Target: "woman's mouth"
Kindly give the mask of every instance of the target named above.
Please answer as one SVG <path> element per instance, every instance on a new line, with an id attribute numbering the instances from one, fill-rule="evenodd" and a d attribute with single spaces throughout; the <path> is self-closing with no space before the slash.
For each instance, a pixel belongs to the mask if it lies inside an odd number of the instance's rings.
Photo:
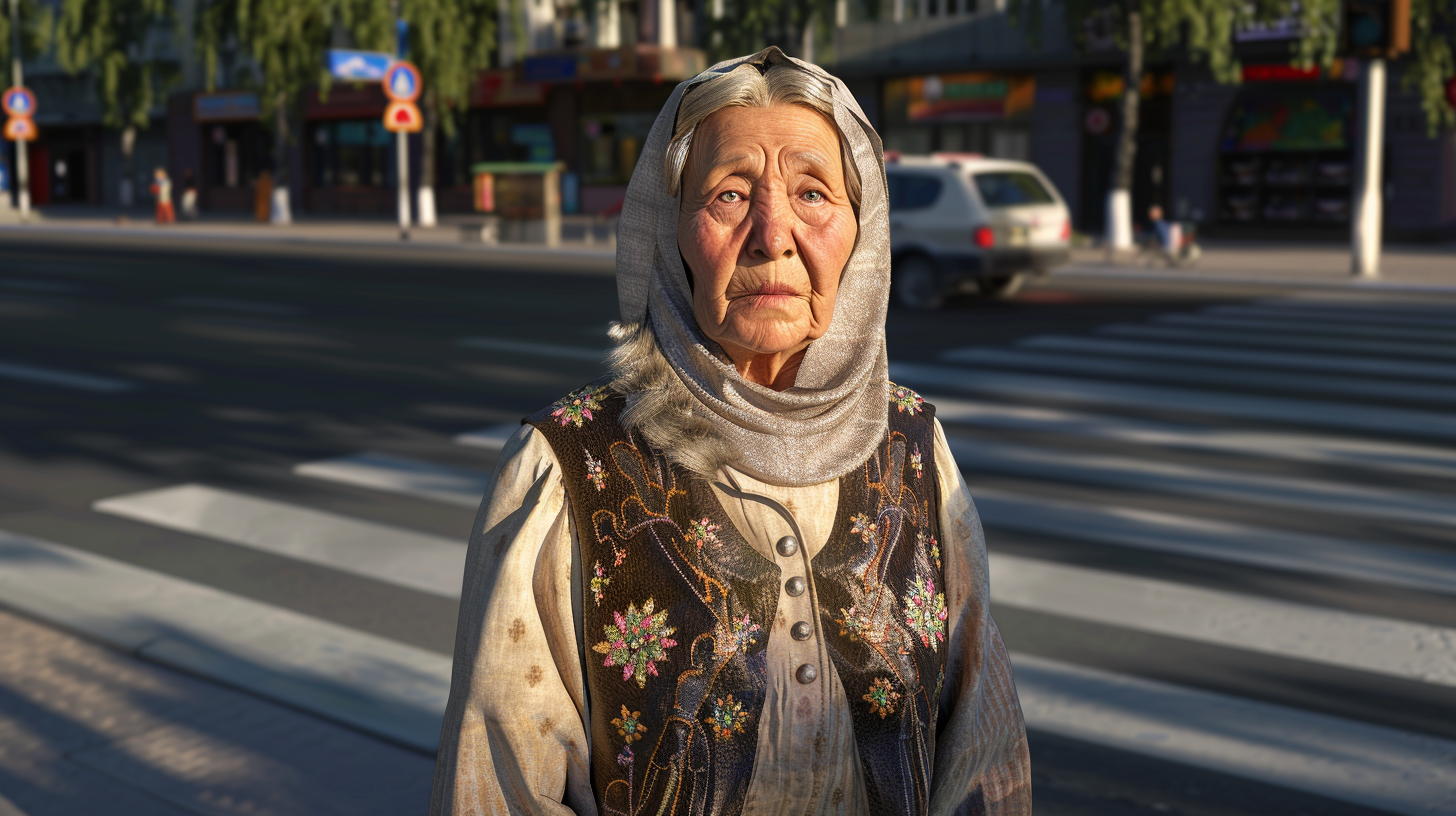
<path id="1" fill-rule="evenodd" d="M 793 287 L 785 283 L 768 282 L 762 284 L 751 290 L 740 294 L 733 299 L 747 299 L 755 305 L 774 305 L 782 303 L 788 299 L 801 297 L 800 293 Z"/>

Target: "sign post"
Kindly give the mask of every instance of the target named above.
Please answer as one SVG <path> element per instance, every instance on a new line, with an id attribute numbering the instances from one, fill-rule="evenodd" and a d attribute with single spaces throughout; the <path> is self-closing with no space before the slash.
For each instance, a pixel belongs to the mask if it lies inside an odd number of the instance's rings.
<path id="1" fill-rule="evenodd" d="M 402 60 L 394 62 L 385 73 L 382 81 L 384 92 L 391 102 L 386 110 L 383 122 L 386 130 L 396 133 L 397 142 L 398 188 L 398 213 L 402 240 L 409 240 L 410 216 L 408 135 L 421 129 L 421 117 L 415 102 L 421 91 L 421 81 L 418 69 L 410 63 Z"/>
<path id="2" fill-rule="evenodd" d="M 22 70 L 17 52 L 13 65 L 14 85 L 0 96 L 0 106 L 7 118 L 4 128 L 4 137 L 16 144 L 16 176 L 19 213 L 22 220 L 28 219 L 30 211 L 30 197 L 28 173 L 28 142 L 35 140 L 38 134 L 33 118 L 37 104 L 35 94 L 22 86 Z"/>

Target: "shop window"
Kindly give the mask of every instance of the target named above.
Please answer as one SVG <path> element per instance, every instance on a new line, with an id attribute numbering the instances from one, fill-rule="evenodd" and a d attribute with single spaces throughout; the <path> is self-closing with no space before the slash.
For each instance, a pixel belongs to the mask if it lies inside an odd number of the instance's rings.
<path id="1" fill-rule="evenodd" d="M 655 116 L 651 113 L 635 113 L 593 114 L 582 117 L 584 154 L 583 158 L 584 182 L 590 184 L 626 184 L 632 173 Z"/>
<path id="2" fill-rule="evenodd" d="M 395 137 L 384 129 L 381 119 L 344 120 L 318 123 L 314 126 L 313 139 L 314 160 L 313 164 L 315 185 L 321 187 L 385 187 L 393 184 L 394 171 L 392 155 Z"/>
<path id="3" fill-rule="evenodd" d="M 1351 133 L 1354 105 L 1352 86 L 1344 84 L 1317 88 L 1249 89 L 1233 104 L 1221 138 L 1218 176 L 1220 220 L 1233 223 L 1283 225 L 1294 223 L 1339 225 L 1350 219 L 1350 188 L 1353 172 Z"/>
<path id="4" fill-rule="evenodd" d="M 481 162 L 506 162 L 551 161 L 556 159 L 554 140 L 550 125 L 543 118 L 544 114 L 539 108 L 524 109 L 488 109 L 472 110 L 469 116 L 465 135 L 470 164 Z"/>
<path id="5" fill-rule="evenodd" d="M 271 146 L 267 131 L 255 122 L 204 125 L 207 133 L 202 183 L 208 186 L 231 188 L 250 186 L 259 173 L 269 165 Z"/>
<path id="6" fill-rule="evenodd" d="M 934 204 L 941 195 L 943 184 L 939 178 L 911 173 L 896 172 L 887 174 L 887 188 L 890 211 L 898 211 L 928 208 Z"/>

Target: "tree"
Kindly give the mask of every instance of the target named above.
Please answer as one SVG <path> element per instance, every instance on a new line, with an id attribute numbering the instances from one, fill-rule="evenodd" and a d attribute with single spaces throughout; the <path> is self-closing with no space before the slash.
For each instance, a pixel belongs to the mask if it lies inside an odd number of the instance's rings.
<path id="1" fill-rule="evenodd" d="M 49 9 L 34 0 L 19 0 L 17 9 L 20 29 L 20 50 L 22 61 L 33 61 L 51 47 L 54 18 Z M 10 71 L 14 34 L 11 29 L 10 4 L 13 0 L 0 0 L 0 69 Z"/>
<path id="2" fill-rule="evenodd" d="M 1446 97 L 1445 88 L 1447 82 L 1456 77 L 1456 60 L 1452 57 L 1456 49 L 1456 4 L 1448 0 L 1411 0 L 1411 54 L 1404 67 L 1402 83 L 1405 88 L 1416 90 L 1421 99 L 1429 135 L 1435 137 L 1442 128 L 1456 127 L 1456 111 Z"/>
<path id="3" fill-rule="evenodd" d="M 148 127 L 153 107 L 180 78 L 179 62 L 162 48 L 175 25 L 174 5 L 166 0 L 63 0 L 55 30 L 57 56 L 62 68 L 73 74 L 85 71 L 91 72 L 96 95 L 103 107 L 103 124 L 120 132 L 124 169 L 119 196 L 123 207 L 133 204 L 133 154 L 137 130 Z"/>
<path id="4" fill-rule="evenodd" d="M 711 14 L 707 26 L 710 57 L 714 61 L 754 52 L 774 43 L 803 59 L 814 60 L 813 45 L 815 35 L 826 35 L 835 14 L 835 0 L 710 0 Z"/>
<path id="5" fill-rule="evenodd" d="M 288 152 L 299 117 L 303 91 L 316 85 L 326 94 L 331 79 L 324 68 L 324 53 L 329 45 L 338 8 L 333 0 L 200 0 L 195 19 L 195 42 L 205 67 L 206 86 L 210 91 L 215 87 L 218 59 L 225 48 L 240 47 L 255 65 L 253 85 L 258 93 L 261 119 L 272 128 L 274 137 L 273 168 L 274 189 L 270 221 L 277 225 L 292 223 L 289 190 Z"/>
<path id="6" fill-rule="evenodd" d="M 408 23 L 408 55 L 420 70 L 423 88 L 421 107 L 423 122 L 421 175 L 417 207 L 420 226 L 433 226 L 436 221 L 434 190 L 437 175 L 438 137 L 442 129 L 447 137 L 454 135 L 458 117 L 469 107 L 471 91 L 479 72 L 489 67 L 496 42 L 497 0 L 402 0 L 398 9 L 400 18 Z M 359 46 L 393 53 L 395 46 L 394 12 L 384 0 L 359 0 L 346 8 L 344 23 Z"/>

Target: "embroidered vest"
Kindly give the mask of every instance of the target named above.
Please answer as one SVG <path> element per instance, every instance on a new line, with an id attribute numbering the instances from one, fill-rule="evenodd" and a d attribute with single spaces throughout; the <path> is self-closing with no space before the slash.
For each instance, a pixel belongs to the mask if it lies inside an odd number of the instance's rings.
<path id="1" fill-rule="evenodd" d="M 707 481 L 676 466 L 617 421 L 624 402 L 599 381 L 576 391 L 526 420 L 545 436 L 560 464 L 581 553 L 586 676 L 590 701 L 591 774 L 599 811 L 606 814 L 739 814 L 752 776 L 767 682 L 767 645 L 781 587 L 780 569 L 740 537 Z M 890 384 L 889 432 L 874 456 L 840 480 L 839 505 L 830 538 L 811 563 L 822 633 L 849 702 L 869 805 L 874 813 L 921 814 L 928 810 L 939 695 L 944 676 L 947 623 L 938 538 L 939 502 L 933 450 L 933 408 L 912 391 Z"/>

